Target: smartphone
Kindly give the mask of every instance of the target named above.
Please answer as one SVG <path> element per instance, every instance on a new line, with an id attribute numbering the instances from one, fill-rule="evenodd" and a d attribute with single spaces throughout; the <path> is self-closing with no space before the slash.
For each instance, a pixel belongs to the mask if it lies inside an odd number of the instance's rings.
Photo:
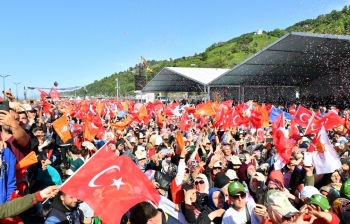
<path id="1" fill-rule="evenodd" d="M 273 142 L 273 138 L 266 138 L 266 142 Z"/>
<path id="2" fill-rule="evenodd" d="M 262 205 L 264 205 L 265 201 L 265 194 L 258 194 L 257 196 L 256 194 L 257 200 L 257 202 L 255 203 Z"/>
<path id="3" fill-rule="evenodd" d="M 207 159 L 206 156 L 202 156 L 201 159 L 201 161 L 206 162 Z"/>
<path id="4" fill-rule="evenodd" d="M 304 152 L 304 166 L 305 166 L 309 167 L 312 166 L 312 153 L 310 152 Z"/>
<path id="5" fill-rule="evenodd" d="M 170 150 L 167 148 L 163 149 L 162 148 L 161 152 L 164 156 L 165 155 L 169 154 Z"/>
<path id="6" fill-rule="evenodd" d="M 3 101 L 1 102 L 0 103 L 0 110 L 9 111 L 10 107 L 9 109 L 9 101 Z"/>

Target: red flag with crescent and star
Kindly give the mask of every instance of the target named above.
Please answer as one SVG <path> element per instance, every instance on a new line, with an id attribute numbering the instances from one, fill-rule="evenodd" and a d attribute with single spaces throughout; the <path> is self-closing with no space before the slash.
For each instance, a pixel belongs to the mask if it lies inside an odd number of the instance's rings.
<path id="1" fill-rule="evenodd" d="M 300 105 L 297 110 L 294 116 L 294 119 L 296 123 L 305 128 L 308 125 L 309 121 L 309 120 L 312 116 L 312 112 L 304 107 Z"/>
<path id="2" fill-rule="evenodd" d="M 92 209 L 97 216 L 105 223 L 120 223 L 121 218 L 128 210 L 139 202 L 150 201 L 157 205 L 160 200 L 160 196 L 150 180 L 146 176 L 128 156 L 118 156 L 105 144 L 102 148 L 95 153 L 84 165 L 61 186 L 61 190 L 67 194 L 85 201 Z"/>

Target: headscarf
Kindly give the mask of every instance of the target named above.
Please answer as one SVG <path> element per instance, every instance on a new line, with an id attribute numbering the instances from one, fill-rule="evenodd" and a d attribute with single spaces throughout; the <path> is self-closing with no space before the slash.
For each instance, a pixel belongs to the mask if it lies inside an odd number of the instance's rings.
<path id="1" fill-rule="evenodd" d="M 211 209 L 215 211 L 216 210 L 218 209 L 215 205 L 213 201 L 213 193 L 217 191 L 221 191 L 220 192 L 224 197 L 224 194 L 221 189 L 215 187 L 211 189 L 210 189 L 208 197 L 208 205 Z M 228 206 L 229 207 L 227 203 L 225 201 L 224 206 L 225 211 L 227 208 L 228 210 Z"/>
<path id="2" fill-rule="evenodd" d="M 200 174 L 195 178 L 195 182 L 198 178 L 198 180 L 203 180 L 205 185 L 205 187 L 204 192 L 201 193 L 205 193 L 208 194 L 209 190 L 209 183 L 207 178 L 204 174 Z"/>
<path id="3" fill-rule="evenodd" d="M 264 183 L 265 179 L 264 175 L 258 172 L 254 172 L 256 173 L 253 173 L 249 183 L 249 187 L 251 190 L 251 191 L 255 193 L 257 189 L 258 188 L 254 188 L 253 183 L 252 185 L 253 179 L 253 178 L 257 179 L 259 182 L 262 181 L 263 181 Z"/>
<path id="4" fill-rule="evenodd" d="M 146 158 L 146 163 L 142 166 L 140 165 L 137 158 L 135 158 L 136 165 L 144 172 L 146 169 L 147 165 L 149 162 Z"/>
<path id="5" fill-rule="evenodd" d="M 350 210 L 350 200 L 345 198 L 340 198 L 336 199 L 333 203 L 333 207 L 332 205 L 333 210 L 336 210 L 338 207 L 340 211 L 340 213 L 345 212 Z"/>

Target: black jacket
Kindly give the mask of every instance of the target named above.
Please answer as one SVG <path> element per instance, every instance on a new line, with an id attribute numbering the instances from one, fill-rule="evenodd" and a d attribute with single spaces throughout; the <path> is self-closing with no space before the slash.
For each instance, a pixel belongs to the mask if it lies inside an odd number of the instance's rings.
<path id="1" fill-rule="evenodd" d="M 212 220 L 208 217 L 210 213 L 214 211 L 209 206 L 205 206 L 201 213 L 197 219 L 195 223 L 196 224 L 211 224 L 211 222 L 215 223 L 216 224 L 221 224 L 222 222 L 222 217 L 217 217 Z"/>

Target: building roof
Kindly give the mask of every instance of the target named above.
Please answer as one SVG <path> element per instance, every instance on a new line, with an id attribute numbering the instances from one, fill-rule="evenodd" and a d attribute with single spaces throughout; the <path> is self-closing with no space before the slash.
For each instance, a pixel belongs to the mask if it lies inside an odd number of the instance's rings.
<path id="1" fill-rule="evenodd" d="M 312 81 L 328 74 L 336 73 L 345 67 L 349 67 L 350 47 L 350 36 L 340 36 L 324 34 L 314 34 L 293 32 L 285 35 L 262 50 L 235 66 L 227 72 L 218 77 L 210 83 L 210 86 L 231 85 L 264 86 L 300 86 L 307 85 Z"/>
<path id="2" fill-rule="evenodd" d="M 230 70 L 228 69 L 204 68 L 197 68 L 175 67 L 165 67 L 143 88 L 142 92 L 192 92 L 203 91 L 203 86 L 208 84 L 216 78 Z"/>

